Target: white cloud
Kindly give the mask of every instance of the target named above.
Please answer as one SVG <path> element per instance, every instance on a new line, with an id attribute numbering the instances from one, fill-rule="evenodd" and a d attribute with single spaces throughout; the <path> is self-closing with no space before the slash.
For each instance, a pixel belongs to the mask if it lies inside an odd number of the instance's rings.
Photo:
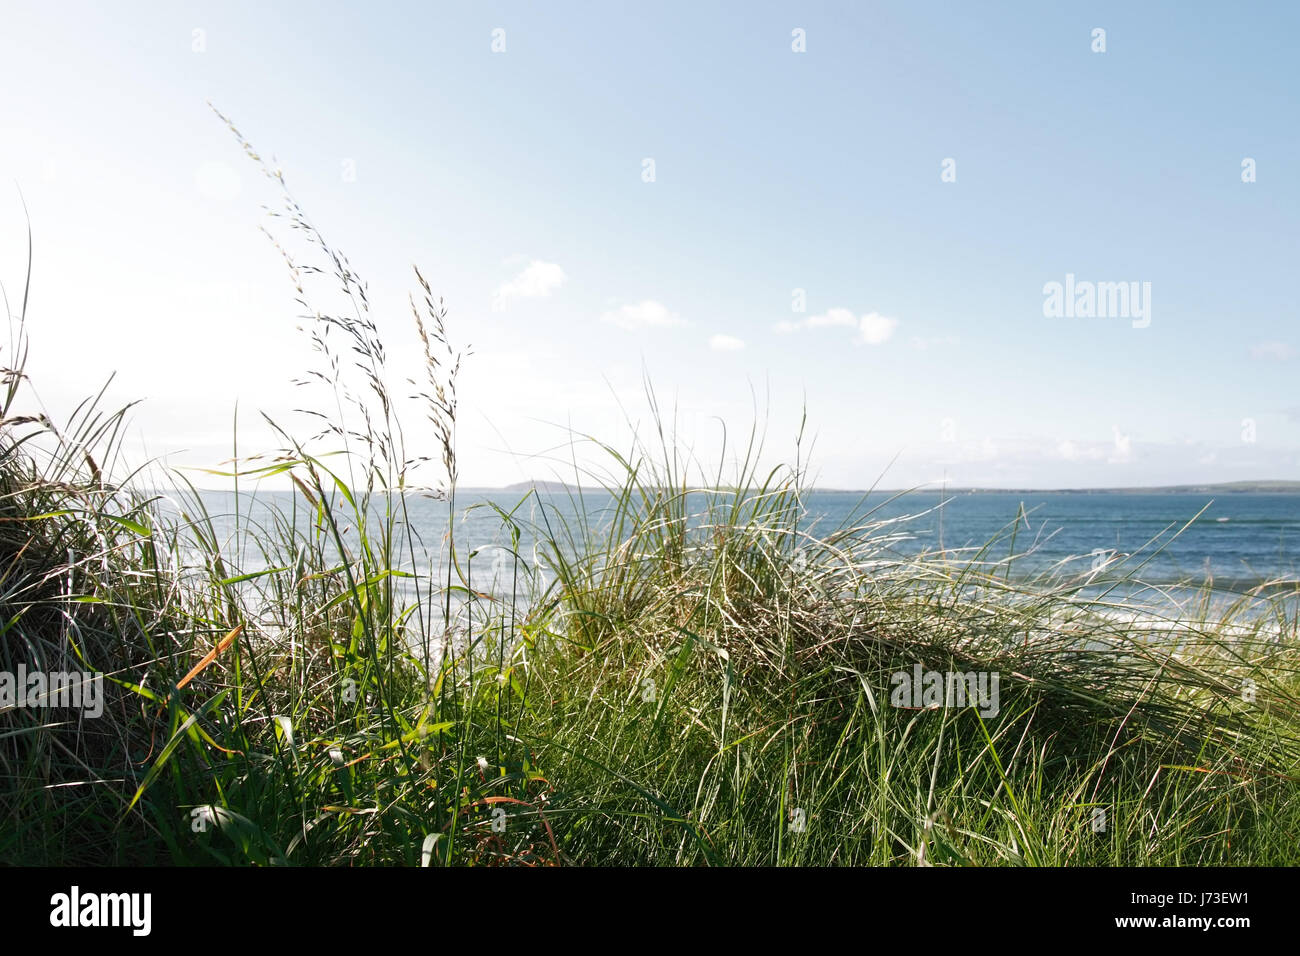
<path id="1" fill-rule="evenodd" d="M 1108 459 L 1108 463 L 1123 463 L 1129 461 L 1131 456 L 1131 437 L 1121 433 L 1118 425 L 1113 425 L 1114 454 Z"/>
<path id="2" fill-rule="evenodd" d="M 651 300 L 647 300 L 634 304 L 626 304 L 617 309 L 608 311 L 601 315 L 601 320 L 625 329 L 632 330 L 647 328 L 659 328 L 685 325 L 687 323 L 661 303 Z"/>
<path id="3" fill-rule="evenodd" d="M 557 264 L 534 260 L 514 278 L 498 287 L 494 294 L 494 303 L 497 308 L 504 308 L 511 300 L 546 297 L 563 285 L 567 278 L 562 268 Z"/>
<path id="4" fill-rule="evenodd" d="M 877 313 L 873 312 L 861 317 L 859 321 L 859 333 L 857 339 L 860 343 L 872 345 L 882 344 L 890 338 L 898 324 L 898 319 L 882 316 Z"/>
<path id="5" fill-rule="evenodd" d="M 1250 347 L 1250 353 L 1252 358 L 1259 360 L 1289 360 L 1295 356 L 1296 350 L 1290 344 L 1274 341 Z"/>
<path id="6" fill-rule="evenodd" d="M 731 336 L 723 334 L 714 334 L 709 341 L 709 345 L 711 349 L 719 351 L 736 351 L 744 348 L 745 344 L 741 339 Z"/>
<path id="7" fill-rule="evenodd" d="M 1067 438 L 1056 443 L 1055 448 L 1056 457 L 1071 462 L 1091 462 L 1104 460 L 1121 451 L 1121 445 L 1118 438 L 1112 442 L 1086 441 L 1080 443 Z M 1129 438 L 1123 435 L 1123 447 L 1125 456 L 1129 447 Z"/>
<path id="8" fill-rule="evenodd" d="M 847 308 L 836 307 L 828 310 L 824 313 L 810 316 L 800 321 L 780 320 L 774 326 L 774 331 L 783 334 L 788 334 L 803 329 L 811 329 L 840 327 L 858 329 L 854 340 L 856 344 L 878 345 L 883 343 L 889 339 L 899 324 L 898 320 L 873 312 L 857 317 Z"/>

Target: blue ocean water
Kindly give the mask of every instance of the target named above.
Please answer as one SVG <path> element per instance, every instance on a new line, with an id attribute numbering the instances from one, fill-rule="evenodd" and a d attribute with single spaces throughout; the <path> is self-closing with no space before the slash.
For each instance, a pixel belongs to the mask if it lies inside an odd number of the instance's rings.
<path id="1" fill-rule="evenodd" d="M 1011 529 L 1016 527 L 1015 552 L 1030 551 L 1014 565 L 1024 573 L 1037 572 L 1065 559 L 1080 556 L 1119 561 L 1130 570 L 1139 568 L 1143 580 L 1153 584 L 1203 583 L 1209 577 L 1217 587 L 1241 591 L 1272 579 L 1295 578 L 1300 568 L 1300 495 L 1252 493 L 1101 493 L 1041 492 L 912 493 L 896 498 L 876 493 L 865 502 L 875 517 L 915 516 L 899 525 L 910 537 L 912 550 L 947 550 L 969 555 L 997 537 L 988 557 L 1005 556 L 1012 546 Z M 810 509 L 825 514 L 827 522 L 842 520 L 862 497 L 852 493 L 824 492 L 810 495 Z"/>
<path id="2" fill-rule="evenodd" d="M 1300 494 L 1169 492 L 1165 493 L 1011 492 L 910 492 L 906 494 L 814 491 L 803 496 L 807 515 L 803 528 L 818 536 L 848 525 L 890 520 L 891 551 L 899 556 L 944 550 L 954 559 L 970 558 L 991 542 L 983 561 L 1002 559 L 1015 552 L 1014 573 L 1032 577 L 1071 557 L 1135 573 L 1147 584 L 1200 586 L 1210 579 L 1216 588 L 1238 593 L 1275 579 L 1296 580 L 1300 573 Z M 578 505 L 571 494 L 460 490 L 454 531 L 459 552 L 510 548 L 511 540 L 496 509 L 513 513 L 522 529 L 519 553 L 531 554 L 534 527 L 573 520 Z M 288 512 L 295 504 L 293 492 L 261 492 L 253 496 L 214 491 L 201 493 L 219 534 L 240 554 L 240 567 L 255 568 L 259 557 L 248 530 L 269 521 L 272 509 Z M 447 531 L 447 503 L 422 495 L 406 499 L 422 566 L 438 562 Z M 607 492 L 583 492 L 582 501 L 589 524 L 599 529 L 611 509 Z M 297 499 L 297 520 L 308 521 L 308 509 Z M 236 536 L 236 506 L 244 534 Z"/>

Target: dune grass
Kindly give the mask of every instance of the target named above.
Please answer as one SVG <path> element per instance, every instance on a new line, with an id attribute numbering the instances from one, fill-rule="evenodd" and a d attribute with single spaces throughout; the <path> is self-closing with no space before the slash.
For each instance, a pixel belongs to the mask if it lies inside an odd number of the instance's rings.
<path id="1" fill-rule="evenodd" d="M 283 448 L 219 468 L 236 484 L 234 533 L 181 474 L 160 494 L 116 462 L 124 411 L 104 413 L 92 398 L 64 425 L 23 413 L 25 298 L 15 313 L 0 438 L 0 669 L 92 670 L 106 675 L 102 717 L 20 706 L 0 711 L 0 858 L 22 864 L 443 865 L 1127 865 L 1294 864 L 1300 823 L 1295 586 L 1265 588 L 1226 607 L 1206 601 L 1171 619 L 1130 612 L 1090 567 L 1030 576 L 1015 570 L 1014 523 L 979 553 L 899 555 L 900 526 L 863 507 L 844 527 L 819 528 L 809 510 L 801 448 L 789 469 L 760 472 L 761 438 L 751 431 L 731 472 L 706 468 L 682 451 L 656 408 L 653 442 L 606 451 L 608 505 L 589 507 L 579 487 L 565 508 L 538 491 L 496 516 L 513 553 L 504 588 L 484 585 L 483 557 L 457 541 L 456 378 L 461 356 L 449 345 L 446 308 L 419 274 L 412 309 L 425 350 L 427 380 L 412 386 L 425 407 L 432 460 L 409 455 L 365 287 L 287 193 L 280 214 L 309 251 L 304 262 L 282 245 L 320 362 L 304 378 L 320 397 L 309 436 L 277 424 Z M 926 670 L 998 675 L 999 706 L 898 707 L 895 674 Z M 257 522 L 240 505 L 249 483 L 287 475 L 298 493 Z M 423 542 L 406 506 L 418 492 L 445 498 L 449 521 L 442 541 Z M 315 308 L 315 289 L 342 289 L 342 308 Z M 1102 579 L 1121 585 L 1140 571 L 1106 568 Z"/>

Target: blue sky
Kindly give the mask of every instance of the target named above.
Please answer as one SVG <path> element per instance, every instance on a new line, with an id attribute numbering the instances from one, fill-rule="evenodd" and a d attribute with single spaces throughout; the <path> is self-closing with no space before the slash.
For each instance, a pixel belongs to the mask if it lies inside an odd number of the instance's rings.
<path id="1" fill-rule="evenodd" d="M 34 382 L 56 416 L 116 370 L 113 398 L 145 400 L 135 413 L 131 447 L 178 465 L 208 465 L 228 456 L 236 401 L 245 450 L 273 445 L 253 410 L 287 419 L 297 398 L 289 382 L 310 361 L 283 264 L 258 229 L 275 194 L 204 104 L 210 98 L 279 167 L 310 216 L 368 280 L 397 378 L 419 371 L 406 297 L 415 262 L 447 300 L 451 336 L 474 347 L 462 384 L 461 479 L 487 485 L 552 475 L 546 455 L 573 429 L 621 443 L 630 419 L 644 422 L 643 375 L 678 416 L 683 437 L 705 459 L 716 457 L 719 418 L 737 432 L 764 410 L 771 457 L 787 458 L 806 402 L 820 482 L 842 487 L 948 482 L 1005 487 L 1099 486 L 1300 477 L 1296 264 L 1300 250 L 1300 73 L 1291 48 L 1300 16 L 1294 4 L 842 4 L 515 4 L 140 4 L 114 11 L 85 4 L 11 4 L 0 49 L 0 175 L 26 196 L 36 244 L 31 321 Z M 1150 283 L 1150 319 L 1044 316 L 1045 283 L 1077 281 Z M 22 282 L 26 233 L 15 189 L 0 194 L 0 274 L 11 291 Z M 1255 160 L 1255 182 L 1242 182 L 1244 159 Z"/>

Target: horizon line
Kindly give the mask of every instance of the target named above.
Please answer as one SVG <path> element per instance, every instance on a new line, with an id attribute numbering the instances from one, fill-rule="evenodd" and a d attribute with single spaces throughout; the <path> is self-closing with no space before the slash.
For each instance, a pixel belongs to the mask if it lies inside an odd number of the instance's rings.
<path id="1" fill-rule="evenodd" d="M 956 494 L 961 493 L 1066 493 L 1085 494 L 1108 493 L 1184 493 L 1207 492 L 1236 493 L 1300 493 L 1300 479 L 1253 479 L 1227 482 L 1195 482 L 1155 485 L 1079 486 L 1053 487 L 952 485 L 929 484 L 898 488 L 870 487 L 861 488 L 814 485 L 804 489 L 805 493 L 874 494 L 900 495 L 918 493 Z M 555 491 L 608 492 L 608 488 L 598 484 L 584 485 L 552 480 L 538 480 L 511 483 L 507 485 L 460 485 L 457 490 L 464 492 L 500 492 Z M 734 490 L 737 486 L 724 484 L 715 486 L 691 485 L 689 491 Z M 198 491 L 231 492 L 231 488 L 200 487 Z M 408 492 L 428 494 L 431 489 L 410 488 Z M 272 491 L 289 491 L 293 489 L 261 489 Z"/>

